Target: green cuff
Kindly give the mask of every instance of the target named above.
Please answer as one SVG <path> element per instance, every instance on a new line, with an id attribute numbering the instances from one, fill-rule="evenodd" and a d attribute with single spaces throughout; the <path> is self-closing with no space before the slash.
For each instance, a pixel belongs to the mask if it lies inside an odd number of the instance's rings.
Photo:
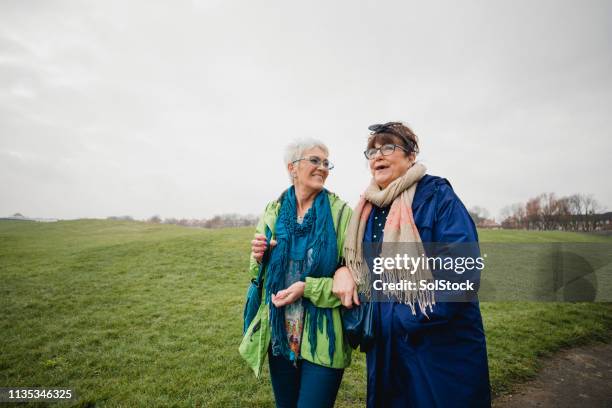
<path id="1" fill-rule="evenodd" d="M 305 298 L 309 298 L 309 299 L 314 295 L 313 291 L 315 290 L 317 281 L 315 279 L 314 281 L 312 277 L 306 277 L 305 280 L 305 285 L 303 297 Z"/>

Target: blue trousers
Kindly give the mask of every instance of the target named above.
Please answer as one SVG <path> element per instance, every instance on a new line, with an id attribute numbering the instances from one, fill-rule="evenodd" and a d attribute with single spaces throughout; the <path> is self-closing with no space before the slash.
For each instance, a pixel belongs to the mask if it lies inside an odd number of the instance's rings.
<path id="1" fill-rule="evenodd" d="M 273 356 L 270 351 L 268 355 L 272 386 L 277 408 L 333 408 L 344 370 L 340 369 L 330 368 L 315 364 L 305 360 L 300 360 L 295 368 L 292 362 L 280 356 Z"/>

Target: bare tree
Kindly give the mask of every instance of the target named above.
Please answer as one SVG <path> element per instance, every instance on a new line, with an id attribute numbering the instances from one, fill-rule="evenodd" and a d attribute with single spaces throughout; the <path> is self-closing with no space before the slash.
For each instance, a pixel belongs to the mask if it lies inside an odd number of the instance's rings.
<path id="1" fill-rule="evenodd" d="M 557 200 L 556 223 L 558 227 L 562 230 L 572 230 L 572 214 L 571 205 L 569 197 L 563 197 Z"/>
<path id="2" fill-rule="evenodd" d="M 540 196 L 540 201 L 541 205 L 540 210 L 540 215 L 542 223 L 542 229 L 547 230 L 557 229 L 559 226 L 560 204 L 556 197 L 554 193 L 545 193 Z"/>
<path id="3" fill-rule="evenodd" d="M 541 204 L 542 196 L 538 196 L 528 200 L 525 207 L 526 213 L 527 229 L 541 229 Z"/>
<path id="4" fill-rule="evenodd" d="M 514 204 L 510 205 L 503 208 L 500 214 L 502 220 L 501 224 L 503 228 L 517 229 L 520 228 L 527 228 L 526 221 L 525 210 L 525 206 L 519 202 Z"/>
<path id="5" fill-rule="evenodd" d="M 475 224 L 479 225 L 478 224 L 485 220 L 489 218 L 489 213 L 487 209 L 482 207 L 477 206 L 473 206 L 468 212 L 470 215 Z"/>
<path id="6" fill-rule="evenodd" d="M 582 210 L 583 204 L 581 195 L 577 194 L 573 194 L 568 197 L 567 198 L 568 207 L 570 215 L 570 230 L 578 231 L 580 226 L 580 215 L 582 214 Z"/>
<path id="7" fill-rule="evenodd" d="M 591 193 L 589 196 L 583 196 L 583 202 L 584 208 L 583 206 L 585 217 L 585 221 L 586 231 L 592 231 L 596 229 L 597 219 L 595 216 L 601 208 L 601 206 Z"/>
<path id="8" fill-rule="evenodd" d="M 157 224 L 161 223 L 161 217 L 159 215 L 155 215 L 151 217 L 147 220 L 147 222 Z"/>

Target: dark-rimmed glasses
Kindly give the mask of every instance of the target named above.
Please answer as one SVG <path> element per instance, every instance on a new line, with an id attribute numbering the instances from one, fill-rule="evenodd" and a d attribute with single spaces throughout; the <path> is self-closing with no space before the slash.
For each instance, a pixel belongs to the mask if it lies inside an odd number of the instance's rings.
<path id="1" fill-rule="evenodd" d="M 334 165 L 326 159 L 322 159 L 316 156 L 309 156 L 311 157 L 306 157 L 294 160 L 292 163 L 295 163 L 299 161 L 306 160 L 310 162 L 313 166 L 318 168 L 319 166 L 323 165 L 323 167 L 327 170 L 332 170 L 334 167 Z"/>
<path id="2" fill-rule="evenodd" d="M 376 148 L 375 147 L 365 150 L 364 153 L 365 157 L 369 160 L 374 159 L 379 150 L 382 156 L 386 156 L 390 155 L 394 152 L 397 147 L 403 150 L 408 153 L 410 153 L 410 151 L 402 146 L 395 144 L 386 144 Z"/>

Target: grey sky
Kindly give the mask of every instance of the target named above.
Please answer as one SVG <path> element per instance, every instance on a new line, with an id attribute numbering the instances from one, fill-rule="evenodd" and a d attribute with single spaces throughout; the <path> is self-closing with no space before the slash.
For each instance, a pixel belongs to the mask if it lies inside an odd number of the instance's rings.
<path id="1" fill-rule="evenodd" d="M 495 2 L 361 2 L 349 1 L 273 2 L 179 1 L 81 2 L 3 0 L 0 5 L 0 216 L 19 211 L 29 216 L 69 218 L 118 215 L 204 218 L 226 212 L 257 213 L 288 184 L 282 160 L 283 147 L 292 139 L 311 135 L 328 143 L 335 166 L 327 185 L 353 205 L 370 178 L 362 153 L 370 124 L 401 119 L 411 125 L 421 140 L 421 159 L 432 174 L 448 178 L 468 208 L 478 204 L 497 216 L 502 207 L 548 191 L 563 195 L 577 192 L 592 193 L 608 210 L 612 204 L 611 164 L 612 60 L 612 2 L 581 1 Z"/>

